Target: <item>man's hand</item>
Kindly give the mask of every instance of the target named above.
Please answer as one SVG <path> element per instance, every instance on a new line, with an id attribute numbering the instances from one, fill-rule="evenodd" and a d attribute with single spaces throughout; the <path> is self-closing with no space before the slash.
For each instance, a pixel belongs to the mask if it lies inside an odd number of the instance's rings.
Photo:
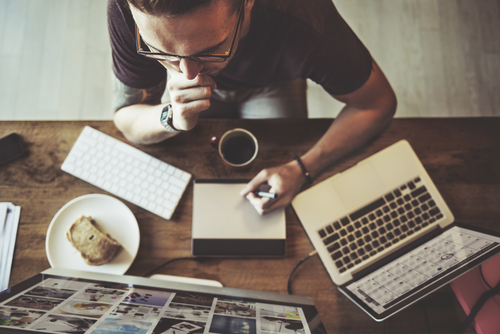
<path id="1" fill-rule="evenodd" d="M 294 197 L 300 190 L 305 181 L 305 179 L 299 166 L 295 160 L 288 163 L 275 167 L 264 169 L 253 178 L 240 193 L 240 195 L 245 196 L 255 208 L 261 216 L 278 208 L 288 206 Z M 271 187 L 269 191 L 277 194 L 278 195 L 276 199 L 272 199 L 264 197 L 259 197 L 254 194 L 253 191 L 258 190 L 259 186 L 266 183 Z"/>
<path id="2" fill-rule="evenodd" d="M 174 71 L 170 71 L 171 76 L 167 83 L 167 87 L 170 94 L 173 113 L 173 124 L 176 129 L 185 130 L 191 130 L 196 124 L 198 119 L 199 113 L 210 107 L 210 98 L 214 89 L 216 89 L 216 82 L 208 75 L 198 74 L 194 79 L 190 80 L 182 73 Z"/>

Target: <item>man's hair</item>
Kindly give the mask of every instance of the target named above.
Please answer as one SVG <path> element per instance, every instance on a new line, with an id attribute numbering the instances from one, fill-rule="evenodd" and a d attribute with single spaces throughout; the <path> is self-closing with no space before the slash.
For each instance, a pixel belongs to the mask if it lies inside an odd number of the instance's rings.
<path id="1" fill-rule="evenodd" d="M 171 17 L 178 16 L 191 12 L 201 7 L 209 5 L 212 0 L 125 0 L 131 5 L 140 11 L 144 13 L 156 16 L 163 16 L 163 15 Z M 234 3 L 232 10 L 236 11 L 243 0 L 230 0 Z"/>

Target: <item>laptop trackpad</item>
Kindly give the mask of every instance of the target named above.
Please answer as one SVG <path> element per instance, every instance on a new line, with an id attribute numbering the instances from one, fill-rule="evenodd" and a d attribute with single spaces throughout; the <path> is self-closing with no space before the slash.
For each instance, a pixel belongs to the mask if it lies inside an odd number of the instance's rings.
<path id="1" fill-rule="evenodd" d="M 345 207 L 349 211 L 370 200 L 372 200 L 383 192 L 384 186 L 381 180 L 370 162 L 358 165 L 344 172 L 339 177 L 332 179 L 332 184 L 339 196 Z"/>

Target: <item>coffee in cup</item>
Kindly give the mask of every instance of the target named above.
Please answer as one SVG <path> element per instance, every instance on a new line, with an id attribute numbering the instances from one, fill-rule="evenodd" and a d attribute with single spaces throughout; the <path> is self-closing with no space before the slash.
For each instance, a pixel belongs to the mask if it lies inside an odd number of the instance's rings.
<path id="1" fill-rule="evenodd" d="M 232 169 L 241 169 L 248 168 L 255 159 L 258 152 L 258 144 L 257 140 L 253 134 L 245 129 L 236 128 L 226 132 L 221 138 L 218 145 L 219 153 L 225 165 Z"/>

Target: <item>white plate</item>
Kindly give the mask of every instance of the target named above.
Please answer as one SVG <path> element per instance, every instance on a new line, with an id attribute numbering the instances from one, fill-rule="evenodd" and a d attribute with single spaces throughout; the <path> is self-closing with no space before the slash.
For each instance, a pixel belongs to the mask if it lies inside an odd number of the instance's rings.
<path id="1" fill-rule="evenodd" d="M 79 197 L 69 202 L 58 211 L 51 222 L 47 232 L 46 243 L 46 251 L 49 262 L 52 267 L 74 269 L 95 272 L 121 275 L 125 273 L 133 262 L 138 252 L 140 240 L 140 234 L 137 220 L 131 211 L 124 203 L 113 197 L 101 194 L 92 194 Z M 112 261 L 100 266 L 91 266 L 85 263 L 79 252 L 73 247 L 66 237 L 66 230 L 82 215 L 91 216 L 99 226 L 121 244 L 122 248 Z"/>

